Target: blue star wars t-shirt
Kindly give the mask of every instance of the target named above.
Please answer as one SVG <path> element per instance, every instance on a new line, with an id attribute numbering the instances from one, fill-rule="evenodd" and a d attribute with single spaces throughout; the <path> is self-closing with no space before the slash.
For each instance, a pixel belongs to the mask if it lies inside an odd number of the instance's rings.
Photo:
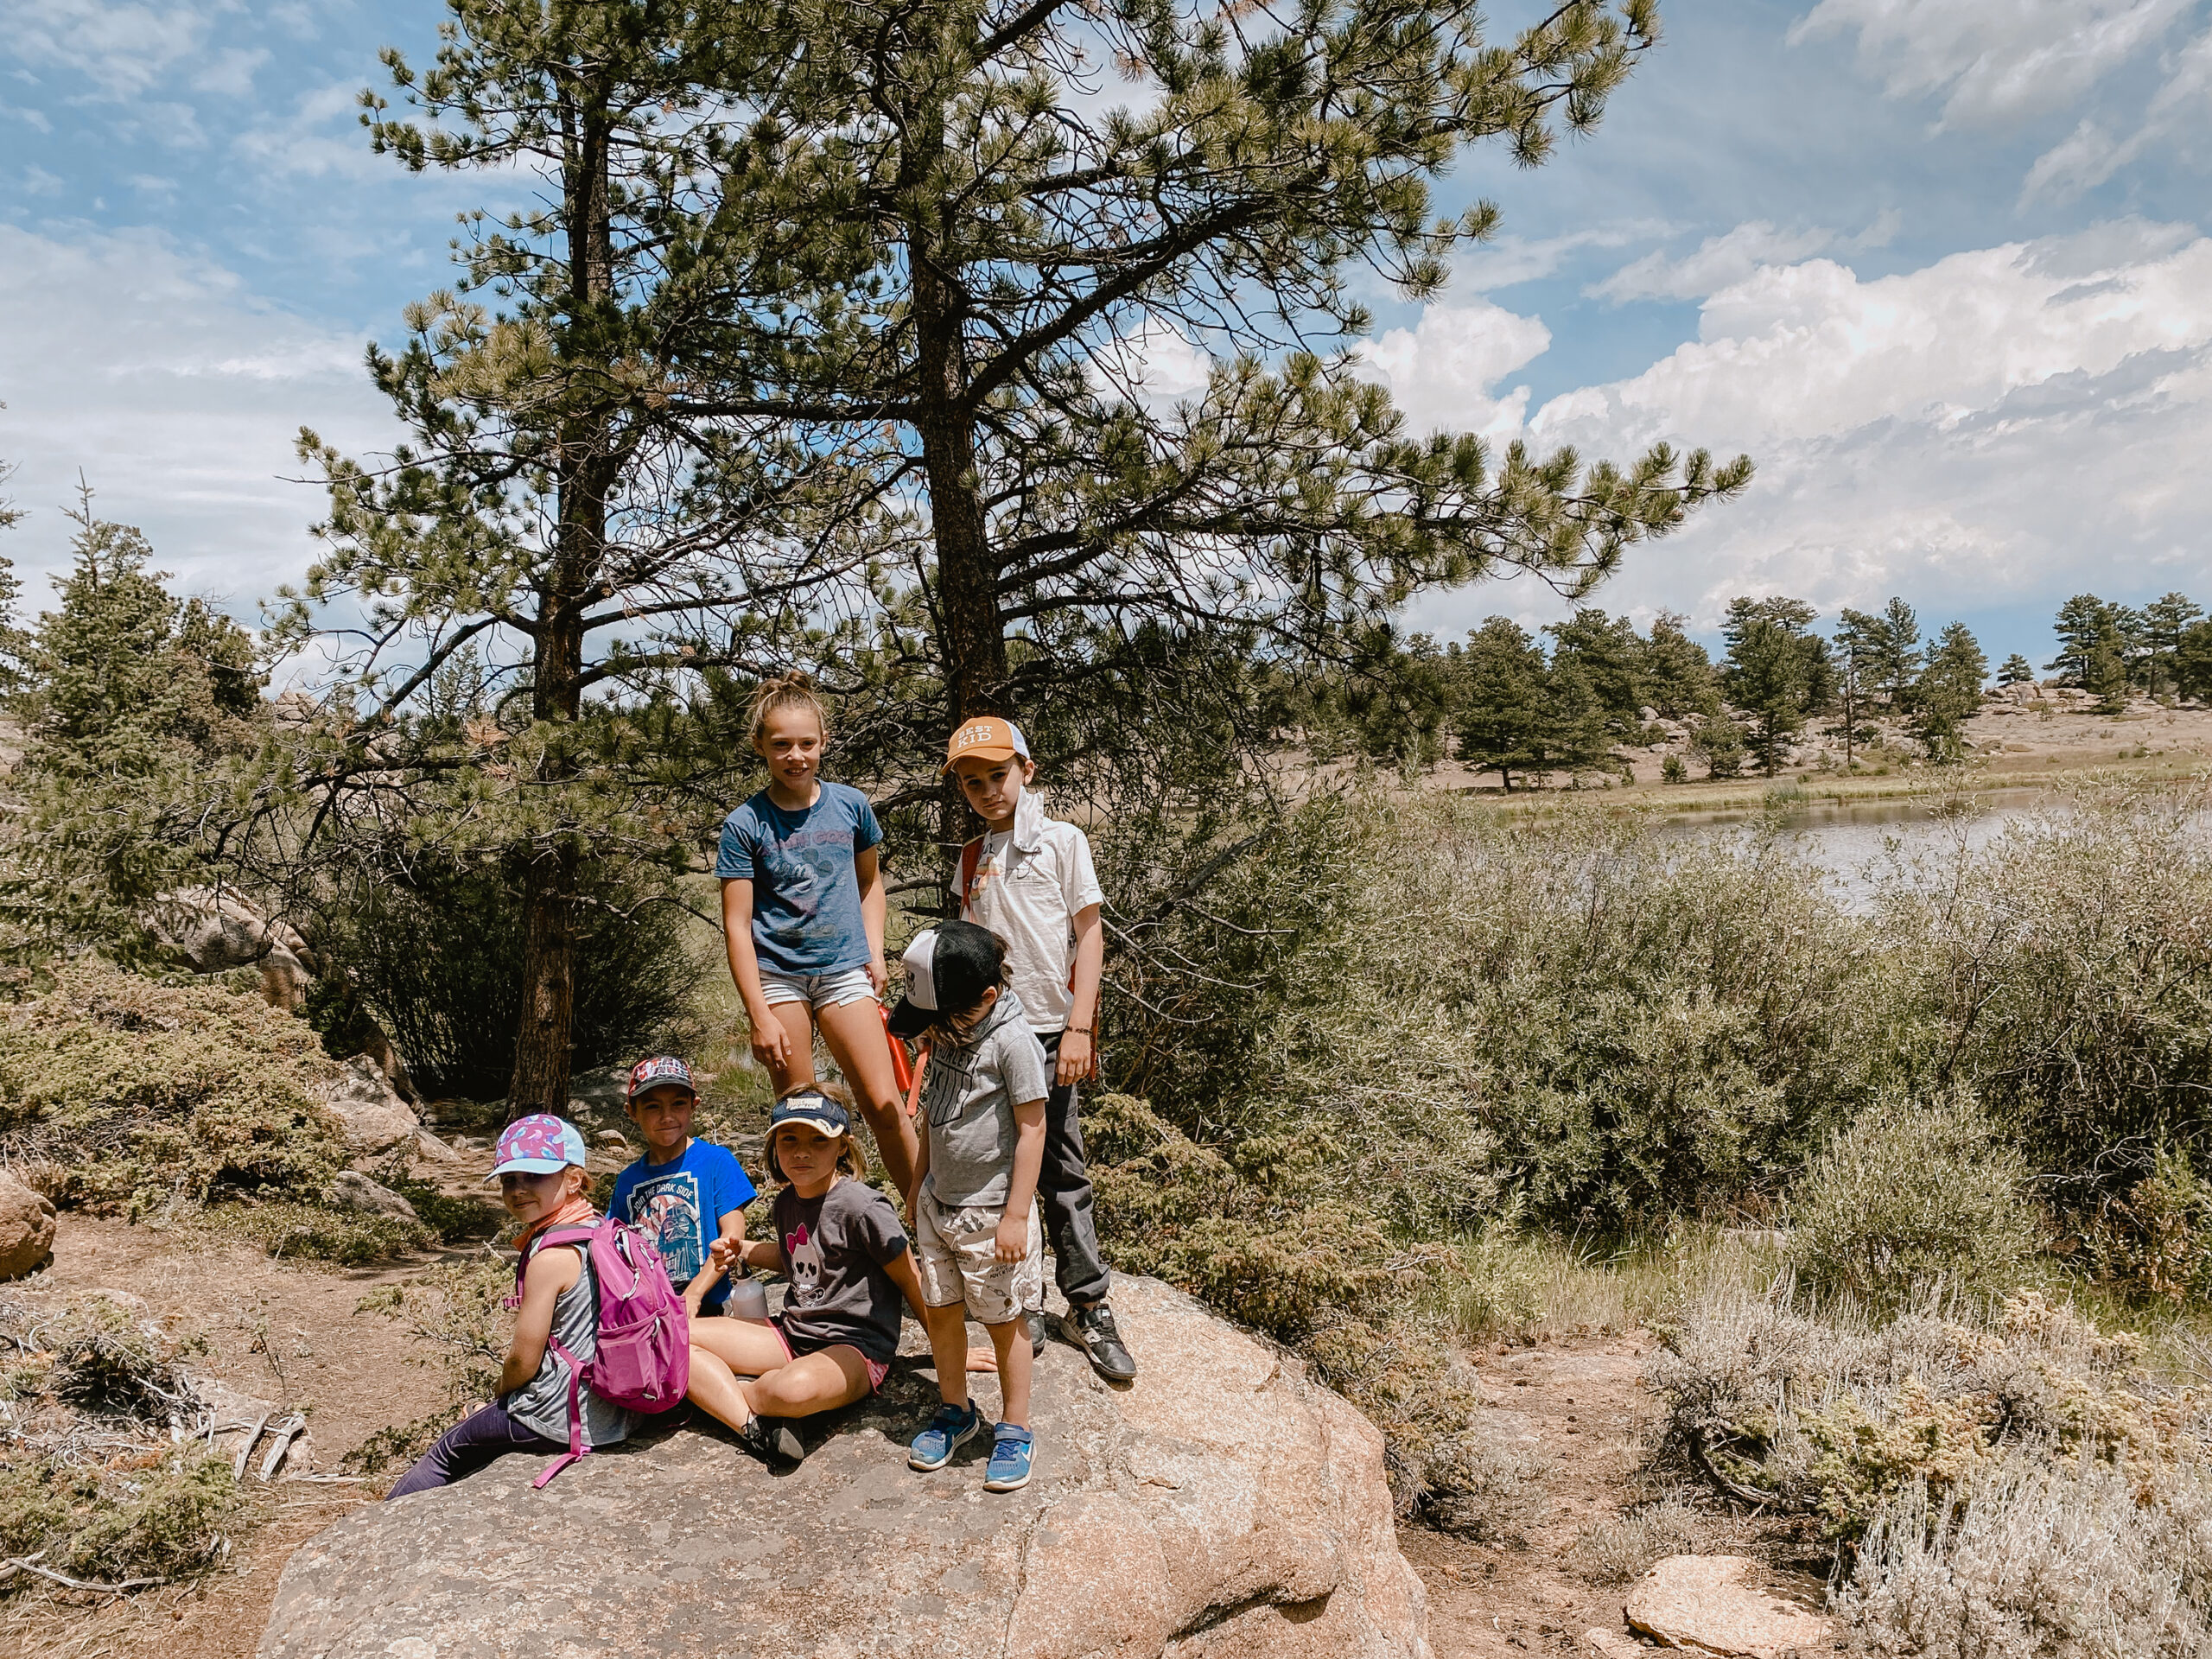
<path id="1" fill-rule="evenodd" d="M 837 973 L 867 965 L 872 955 L 863 923 L 855 856 L 878 844 L 883 836 L 866 796 L 848 785 L 823 780 L 813 806 L 794 813 L 777 806 L 764 790 L 732 811 L 722 827 L 715 868 L 717 879 L 748 879 L 753 884 L 751 931 L 761 965 L 794 978 Z"/>
<path id="2" fill-rule="evenodd" d="M 720 1217 L 741 1208 L 756 1196 L 756 1188 L 734 1154 L 725 1147 L 694 1139 L 680 1158 L 658 1165 L 641 1158 L 622 1171 L 616 1180 L 609 1206 L 610 1213 L 632 1224 L 655 1243 L 672 1284 L 680 1292 L 706 1263 L 708 1248 L 720 1232 Z M 730 1283 L 725 1276 L 704 1299 L 703 1309 L 718 1313 L 727 1300 Z"/>

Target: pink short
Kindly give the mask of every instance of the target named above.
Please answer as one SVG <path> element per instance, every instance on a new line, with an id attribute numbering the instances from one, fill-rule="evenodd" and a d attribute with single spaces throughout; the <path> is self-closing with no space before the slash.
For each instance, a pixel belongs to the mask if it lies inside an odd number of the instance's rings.
<path id="1" fill-rule="evenodd" d="M 872 1393 L 880 1390 L 888 1374 L 889 1363 L 873 1360 L 861 1354 Z M 788 1358 L 795 1359 L 800 1356 L 794 1349 L 779 1320 L 770 1320 L 770 1325 L 777 1336 Z M 861 1351 L 852 1344 L 832 1344 L 809 1349 L 808 1352 L 826 1351 L 828 1348 L 840 1346 L 852 1347 L 855 1354 Z"/>

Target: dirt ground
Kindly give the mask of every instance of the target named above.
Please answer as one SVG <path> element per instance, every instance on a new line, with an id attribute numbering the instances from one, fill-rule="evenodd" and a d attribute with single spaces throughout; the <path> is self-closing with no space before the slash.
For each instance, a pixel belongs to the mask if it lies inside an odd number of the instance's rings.
<path id="1" fill-rule="evenodd" d="M 166 1659 L 241 1659 L 256 1649 L 283 1565 L 295 1548 L 377 1490 L 367 1484 L 321 1484 L 286 1477 L 336 1471 L 344 1454 L 377 1429 L 435 1411 L 443 1389 L 397 1323 L 354 1310 L 372 1288 L 426 1271 L 435 1257 L 353 1272 L 275 1262 L 246 1246 L 198 1246 L 144 1228 L 71 1216 L 62 1225 L 54 1265 L 33 1284 L 45 1291 L 105 1287 L 143 1298 L 150 1312 L 207 1342 L 194 1367 L 239 1392 L 307 1412 L 312 1432 L 261 1499 L 267 1523 L 244 1533 L 226 1567 L 191 1586 L 108 1602 L 59 1591 L 18 1594 L 0 1616 L 0 1649 L 41 1659 L 161 1655 Z M 1404 1530 L 1401 1543 L 1428 1588 L 1436 1659 L 1503 1659 L 1516 1654 L 1591 1652 L 1582 1637 L 1592 1626 L 1622 1630 L 1623 1586 L 1592 1584 L 1575 1547 L 1585 1530 L 1653 1494 L 1644 1473 L 1656 1407 L 1639 1381 L 1651 1338 L 1636 1334 L 1482 1351 L 1475 1357 L 1492 1434 L 1532 1449 L 1541 1465 L 1546 1510 L 1522 1546 L 1487 1545 L 1416 1528 Z M 1773 1542 L 1718 1516 L 1700 1548 L 1774 1555 Z M 1817 1593 L 1818 1580 L 1801 1577 L 1795 1587 Z"/>

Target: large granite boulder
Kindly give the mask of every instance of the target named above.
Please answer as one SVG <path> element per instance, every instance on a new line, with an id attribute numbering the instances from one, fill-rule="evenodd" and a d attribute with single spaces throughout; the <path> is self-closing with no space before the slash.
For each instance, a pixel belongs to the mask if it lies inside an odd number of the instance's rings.
<path id="1" fill-rule="evenodd" d="M 13 1280 L 35 1271 L 51 1259 L 57 1229 L 56 1209 L 50 1199 L 0 1169 L 0 1280 Z"/>
<path id="2" fill-rule="evenodd" d="M 418 1117 L 397 1093 L 372 1056 L 357 1055 L 337 1068 L 323 1095 L 324 1102 L 342 1122 L 349 1149 L 358 1155 L 376 1155 L 416 1143 L 423 1129 Z"/>
<path id="3" fill-rule="evenodd" d="M 512 1456 L 458 1485 L 362 1510 L 305 1543 L 286 1565 L 260 1650 L 263 1659 L 500 1659 L 551 1654 L 756 1655 L 764 1659 L 958 1655 L 963 1659 L 1428 1659 L 1425 1594 L 1396 1546 L 1377 1430 L 1340 1398 L 1307 1381 L 1300 1369 L 1154 1281 L 1121 1280 L 1114 1304 L 1145 1373 L 1131 1389 L 1109 1389 L 1069 1346 L 1052 1344 L 1038 1364 L 1036 1475 L 1021 1493 L 985 1493 L 978 1443 L 948 1469 L 924 1477 L 906 1467 L 905 1446 L 936 1399 L 916 1328 L 879 1396 L 808 1428 L 809 1457 L 795 1472 L 774 1476 L 719 1436 L 686 1425 L 592 1456 L 534 1492 L 542 1459 Z"/>

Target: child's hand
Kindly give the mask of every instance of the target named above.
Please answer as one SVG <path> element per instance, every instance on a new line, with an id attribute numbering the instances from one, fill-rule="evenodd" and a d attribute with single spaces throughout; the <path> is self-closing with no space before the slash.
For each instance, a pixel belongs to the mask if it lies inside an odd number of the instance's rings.
<path id="1" fill-rule="evenodd" d="M 772 1016 L 753 1025 L 750 1046 L 754 1058 L 770 1071 L 772 1077 L 781 1077 L 789 1069 L 791 1055 L 791 1039 L 780 1020 Z"/>
<path id="2" fill-rule="evenodd" d="M 1093 1039 L 1090 1033 L 1071 1028 L 1063 1033 L 1058 1052 L 1054 1081 L 1058 1087 L 1068 1087 L 1095 1075 L 1096 1058 Z"/>
<path id="3" fill-rule="evenodd" d="M 709 1257 L 710 1265 L 719 1272 L 728 1273 L 738 1259 L 743 1247 L 741 1241 L 718 1236 L 709 1245 Z"/>
<path id="4" fill-rule="evenodd" d="M 887 969 L 881 956 L 878 955 L 871 959 L 867 965 L 867 971 L 873 991 L 879 1001 L 883 998 L 888 982 Z"/>
<path id="5" fill-rule="evenodd" d="M 995 1261 L 1002 1264 L 1011 1264 L 1020 1262 L 1025 1255 L 1027 1240 L 1027 1216 L 1019 1218 L 1008 1214 L 1003 1216 L 995 1232 L 994 1254 Z"/>

